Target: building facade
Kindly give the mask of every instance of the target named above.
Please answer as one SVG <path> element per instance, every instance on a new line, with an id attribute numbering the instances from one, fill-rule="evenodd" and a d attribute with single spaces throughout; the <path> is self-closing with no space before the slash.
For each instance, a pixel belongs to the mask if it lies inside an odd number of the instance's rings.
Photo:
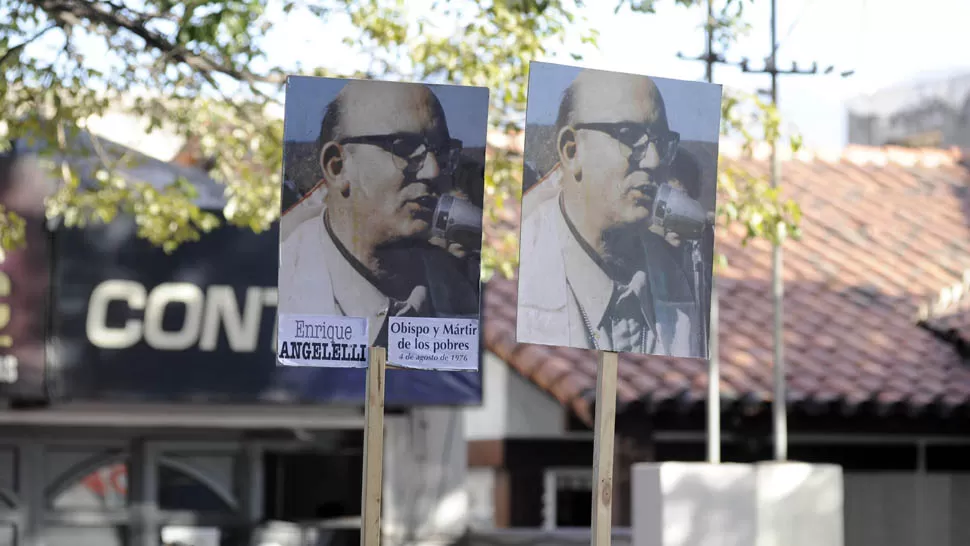
<path id="1" fill-rule="evenodd" d="M 851 145 L 840 156 L 814 156 L 809 150 L 785 161 L 782 188 L 802 208 L 802 240 L 786 242 L 783 277 L 785 283 L 784 328 L 790 461 L 840 464 L 844 473 L 843 509 L 846 546 L 963 545 L 970 539 L 970 386 L 970 298 L 970 193 L 970 177 L 964 153 L 948 150 L 923 149 L 903 150 Z M 594 414 L 597 357 L 593 352 L 515 342 L 516 281 L 496 278 L 489 283 L 484 313 L 487 356 L 483 364 L 484 407 L 468 410 L 468 472 L 477 486 L 472 494 L 485 522 L 469 544 L 483 545 L 587 543 L 591 512 Z M 718 227 L 718 247 L 730 264 L 718 273 L 722 462 L 750 462 L 772 460 L 772 351 L 771 247 L 762 240 L 742 245 L 743 229 Z M 613 522 L 619 544 L 630 540 L 620 532 L 631 522 L 630 467 L 637 462 L 702 461 L 706 458 L 706 396 L 708 367 L 705 361 L 621 354 L 619 360 L 614 458 Z M 767 159 L 747 157 L 722 147 L 721 166 L 753 173 L 767 173 Z"/>
<path id="2" fill-rule="evenodd" d="M 216 546 L 359 544 L 365 370 L 284 368 L 276 366 L 275 341 L 278 229 L 259 234 L 226 226 L 169 254 L 136 237 L 137 227 L 130 218 L 70 230 L 44 222 L 44 179 L 27 151 L 0 161 L 0 201 L 27 219 L 28 247 L 8 254 L 0 273 L 0 546 L 155 546 L 159 545 Z M 464 531 L 464 448 L 461 408 L 481 401 L 480 377 L 475 373 L 440 373 L 387 370 L 383 524 L 387 544 L 450 544 Z M 206 185 L 205 173 L 144 157 L 138 174 L 161 187 L 183 172 Z"/>
<path id="3" fill-rule="evenodd" d="M 891 88 L 852 101 L 848 108 L 848 144 L 878 146 L 894 145 L 898 146 L 970 149 L 970 75 L 963 74 Z"/>

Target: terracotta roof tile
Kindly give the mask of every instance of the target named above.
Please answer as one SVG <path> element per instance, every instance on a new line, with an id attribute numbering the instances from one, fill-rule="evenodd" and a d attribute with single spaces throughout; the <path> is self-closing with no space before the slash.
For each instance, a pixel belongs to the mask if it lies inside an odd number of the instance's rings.
<path id="1" fill-rule="evenodd" d="M 917 318 L 956 330 L 970 340 L 970 275 L 964 283 L 963 272 L 970 269 L 970 176 L 958 152 L 850 147 L 839 156 L 805 153 L 783 163 L 784 193 L 801 204 L 804 240 L 785 244 L 785 350 L 792 400 L 839 401 L 854 407 L 863 402 L 958 405 L 970 402 L 970 371 L 951 342 L 917 326 Z M 770 247 L 763 240 L 740 246 L 741 229 L 721 230 L 718 234 L 718 249 L 727 256 L 730 266 L 719 274 L 721 390 L 726 397 L 771 400 L 773 308 L 770 293 Z M 516 281 L 497 277 L 489 282 L 485 295 L 484 330 L 486 347 L 590 423 L 592 409 L 588 399 L 595 384 L 596 358 L 595 352 L 514 343 Z M 657 401 L 683 396 L 696 400 L 704 399 L 707 382 L 705 361 L 621 355 L 617 398 L 621 404 L 646 399 Z M 496 241 L 507 233 L 517 234 L 517 209 L 501 210 L 501 221 L 486 227 L 486 238 Z M 730 156 L 730 146 L 722 146 L 722 165 L 765 174 L 767 162 Z M 949 297 L 940 305 L 940 287 L 957 287 L 961 298 Z"/>
<path id="2" fill-rule="evenodd" d="M 970 356 L 970 271 L 964 273 L 963 280 L 944 287 L 932 298 L 919 309 L 919 316 L 924 327 L 938 336 L 949 341 L 955 345 L 958 351 L 963 351 L 964 356 Z"/>

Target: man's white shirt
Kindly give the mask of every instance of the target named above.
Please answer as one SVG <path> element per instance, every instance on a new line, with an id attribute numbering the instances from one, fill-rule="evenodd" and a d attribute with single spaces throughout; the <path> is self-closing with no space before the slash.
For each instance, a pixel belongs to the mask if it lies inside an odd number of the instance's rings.
<path id="1" fill-rule="evenodd" d="M 280 244 L 279 301 L 280 313 L 346 316 L 368 319 L 369 342 L 373 345 L 383 325 L 390 300 L 357 271 L 344 257 L 336 246 L 324 224 L 323 213 L 326 207 L 319 207 L 320 214 L 298 219 L 298 223 Z"/>
<path id="2" fill-rule="evenodd" d="M 595 348 L 589 345 L 587 327 L 582 310 L 586 312 L 595 342 L 600 350 L 614 350 L 613 340 L 603 320 L 611 314 L 610 302 L 616 284 L 587 253 L 573 235 L 560 209 L 561 176 L 557 168 L 523 197 L 523 217 L 521 231 L 517 326 L 517 339 L 521 342 L 560 346 Z M 665 309 L 667 320 L 655 320 L 646 336 L 644 351 L 648 354 L 696 357 L 691 350 L 691 319 L 682 309 Z"/>

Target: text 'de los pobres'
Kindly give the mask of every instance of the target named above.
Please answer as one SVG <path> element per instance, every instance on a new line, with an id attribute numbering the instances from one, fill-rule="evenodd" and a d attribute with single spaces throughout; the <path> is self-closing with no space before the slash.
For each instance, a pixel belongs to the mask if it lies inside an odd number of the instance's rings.
<path id="1" fill-rule="evenodd" d="M 280 364 L 294 366 L 333 367 L 368 367 L 368 324 L 365 318 L 338 316 L 295 315 L 280 314 L 278 351 L 277 356 Z"/>
<path id="2" fill-rule="evenodd" d="M 391 317 L 389 322 L 388 351 L 389 362 L 398 366 L 434 370 L 459 370 L 476 371 L 478 367 L 479 345 L 479 324 L 477 319 L 444 318 Z"/>

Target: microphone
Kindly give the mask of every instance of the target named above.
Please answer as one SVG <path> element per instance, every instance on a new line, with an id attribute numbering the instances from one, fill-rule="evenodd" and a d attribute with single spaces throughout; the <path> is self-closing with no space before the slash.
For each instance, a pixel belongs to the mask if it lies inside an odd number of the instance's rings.
<path id="1" fill-rule="evenodd" d="M 699 202 L 691 198 L 686 192 L 667 183 L 663 183 L 659 186 L 654 199 L 651 217 L 652 224 L 663 229 L 664 233 L 671 232 L 675 233 L 683 240 L 694 240 L 702 238 L 705 227 L 710 223 L 706 212 Z"/>
<path id="2" fill-rule="evenodd" d="M 433 236 L 440 237 L 452 243 L 457 243 L 469 250 L 479 253 L 481 248 L 482 226 L 482 209 L 469 202 L 451 195 L 443 195 L 439 199 L 431 220 L 431 232 Z"/>

